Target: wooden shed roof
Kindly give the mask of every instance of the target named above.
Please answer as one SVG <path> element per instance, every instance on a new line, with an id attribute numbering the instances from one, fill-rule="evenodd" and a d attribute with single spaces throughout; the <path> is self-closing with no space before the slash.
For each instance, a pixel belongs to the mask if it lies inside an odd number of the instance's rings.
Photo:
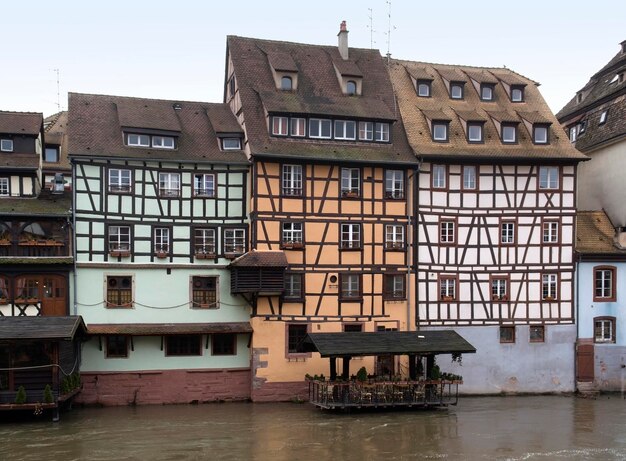
<path id="1" fill-rule="evenodd" d="M 249 333 L 253 331 L 249 322 L 233 322 L 231 323 L 170 323 L 148 324 L 92 324 L 88 326 L 88 333 L 91 335 L 124 335 L 147 336 L 155 336 L 185 334 L 208 334 L 231 333 Z"/>
<path id="2" fill-rule="evenodd" d="M 476 353 L 476 349 L 455 331 L 451 330 L 433 330 L 431 331 L 407 332 L 390 331 L 380 332 L 353 332 L 331 333 L 309 333 L 304 342 L 305 349 L 309 352 L 319 352 L 322 357 L 355 356 L 369 356 L 383 354 L 403 355 L 408 354 Z"/>
<path id="3" fill-rule="evenodd" d="M 29 316 L 27 317 L 0 317 L 0 340 L 50 340 L 54 339 L 61 340 L 73 340 L 75 336 L 84 334 L 86 330 L 85 325 L 81 316 L 37 317 Z"/>

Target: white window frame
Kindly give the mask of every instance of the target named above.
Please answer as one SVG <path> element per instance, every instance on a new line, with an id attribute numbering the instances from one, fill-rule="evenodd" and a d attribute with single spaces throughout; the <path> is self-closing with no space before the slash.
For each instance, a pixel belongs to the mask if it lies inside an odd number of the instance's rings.
<path id="1" fill-rule="evenodd" d="M 302 222 L 283 222 L 281 228 L 281 244 L 303 244 L 303 229 L 304 227 Z"/>
<path id="2" fill-rule="evenodd" d="M 0 177 L 0 196 L 1 196 L 5 197 L 10 196 L 10 178 L 6 177 Z"/>
<path id="3" fill-rule="evenodd" d="M 493 101 L 494 97 L 493 98 L 494 92 L 494 86 L 490 84 L 481 84 L 480 89 L 480 99 L 483 101 Z M 488 96 L 486 96 L 486 91 L 488 91 Z"/>
<path id="4" fill-rule="evenodd" d="M 404 199 L 405 195 L 405 172 L 402 170 L 385 170 L 385 198 L 396 199 Z"/>
<path id="5" fill-rule="evenodd" d="M 439 242 L 442 244 L 454 244 L 456 241 L 456 221 L 449 219 L 442 219 L 439 224 Z"/>
<path id="6" fill-rule="evenodd" d="M 303 288 L 303 273 L 287 272 L 285 275 L 285 290 L 283 294 L 283 298 L 290 299 L 301 299 L 304 297 Z"/>
<path id="7" fill-rule="evenodd" d="M 613 325 L 614 319 L 600 318 L 602 319 L 594 319 L 594 342 L 599 343 L 612 343 L 616 340 L 613 336 Z M 599 337 L 596 333 L 597 331 L 597 326 L 598 322 L 600 325 L 600 333 Z"/>
<path id="8" fill-rule="evenodd" d="M 223 245 L 225 254 L 242 254 L 245 252 L 246 244 L 246 230 L 243 228 L 229 228 L 224 230 L 224 240 Z"/>
<path id="9" fill-rule="evenodd" d="M 477 190 L 477 167 L 473 165 L 465 165 L 462 169 L 462 173 L 463 177 L 462 179 L 463 183 L 463 190 Z"/>
<path id="10" fill-rule="evenodd" d="M 290 136 L 295 137 L 306 137 L 306 119 L 298 117 L 292 117 L 290 120 Z"/>
<path id="11" fill-rule="evenodd" d="M 542 274 L 541 292 L 541 296 L 543 300 L 557 300 L 558 292 L 558 275 L 554 273 L 548 273 L 546 274 Z"/>
<path id="12" fill-rule="evenodd" d="M 375 127 L 374 140 L 377 142 L 390 142 L 390 123 L 376 122 Z"/>
<path id="13" fill-rule="evenodd" d="M 508 297 L 508 280 L 503 277 L 493 277 L 491 280 L 491 296 L 492 300 L 506 300 Z"/>
<path id="14" fill-rule="evenodd" d="M 181 193 L 180 173 L 164 172 L 159 172 L 159 184 L 158 182 L 159 196 L 162 197 L 180 197 Z"/>
<path id="15" fill-rule="evenodd" d="M 431 183 L 433 189 L 447 189 L 447 169 L 445 165 L 433 164 L 432 167 L 432 185 Z"/>
<path id="16" fill-rule="evenodd" d="M 510 124 L 503 124 L 501 127 L 502 134 L 501 139 L 502 143 L 509 144 L 513 144 L 517 143 L 517 126 Z M 514 136 L 507 136 L 511 134 Z"/>
<path id="17" fill-rule="evenodd" d="M 341 278 L 340 297 L 343 299 L 358 299 L 362 296 L 360 287 L 361 283 L 361 278 L 360 274 L 341 274 Z"/>
<path id="18" fill-rule="evenodd" d="M 598 124 L 601 125 L 605 123 L 606 123 L 608 116 L 608 109 L 605 109 L 600 115 Z"/>
<path id="19" fill-rule="evenodd" d="M 128 169 L 110 168 L 108 173 L 108 188 L 109 192 L 120 193 L 127 193 L 132 192 L 132 179 L 131 170 Z"/>
<path id="20" fill-rule="evenodd" d="M 468 134 L 468 141 L 474 143 L 483 142 L 484 138 L 483 137 L 483 124 L 481 123 L 472 122 L 468 122 L 467 126 Z M 472 133 L 473 128 L 474 129 L 478 129 L 478 137 L 475 136 L 476 133 Z"/>
<path id="21" fill-rule="evenodd" d="M 356 81 L 352 80 L 350 80 L 346 82 L 346 94 L 353 96 L 357 94 L 358 87 Z"/>
<path id="22" fill-rule="evenodd" d="M 158 136 L 152 136 L 152 147 L 160 149 L 166 149 L 170 150 L 175 149 L 175 141 L 174 137 L 157 135 Z"/>
<path id="23" fill-rule="evenodd" d="M 272 116 L 272 135 L 277 136 L 288 136 L 289 130 L 289 118 L 285 116 Z"/>
<path id="24" fill-rule="evenodd" d="M 200 174 L 193 174 L 194 186 L 194 197 L 208 197 L 213 198 L 216 194 L 216 175 L 212 173 Z"/>
<path id="25" fill-rule="evenodd" d="M 456 82 L 451 82 L 450 85 L 450 98 L 453 99 L 460 100 L 464 99 L 464 86 L 462 83 Z M 458 93 L 454 91 L 458 88 Z"/>
<path id="26" fill-rule="evenodd" d="M 302 196 L 303 190 L 303 169 L 302 165 L 292 164 L 282 164 L 281 187 L 281 191 L 283 196 Z"/>
<path id="27" fill-rule="evenodd" d="M 164 227 L 156 227 L 153 232 L 154 242 L 154 253 L 164 253 L 169 254 L 171 249 L 171 244 L 170 240 L 171 236 L 171 232 L 170 228 Z"/>
<path id="28" fill-rule="evenodd" d="M 599 268 L 594 268 L 594 299 L 611 299 L 615 298 L 614 291 L 614 274 L 617 270 L 604 267 Z"/>
<path id="29" fill-rule="evenodd" d="M 511 101 L 514 102 L 523 102 L 524 100 L 524 91 L 523 87 L 516 86 L 512 86 L 510 91 Z"/>
<path id="30" fill-rule="evenodd" d="M 366 121 L 360 121 L 358 129 L 359 129 L 359 140 L 366 141 L 373 141 L 374 133 L 374 122 Z"/>
<path id="31" fill-rule="evenodd" d="M 361 249 L 361 223 L 341 223 L 341 234 L 340 247 L 343 249 Z"/>
<path id="32" fill-rule="evenodd" d="M 432 121 L 432 139 L 435 141 L 448 141 L 448 122 L 442 121 Z M 443 136 L 441 136 L 440 128 L 443 128 Z"/>
<path id="33" fill-rule="evenodd" d="M 545 244 L 554 244 L 559 243 L 559 222 L 554 220 L 547 220 L 543 222 L 542 229 L 542 242 Z"/>
<path id="34" fill-rule="evenodd" d="M 127 145 L 131 147 L 150 147 L 151 140 L 150 135 L 133 133 L 127 133 Z"/>
<path id="35" fill-rule="evenodd" d="M 5 152 L 13 152 L 14 148 L 14 143 L 12 139 L 0 139 L 0 151 Z"/>
<path id="36" fill-rule="evenodd" d="M 539 166 L 539 190 L 554 190 L 559 188 L 559 166 Z"/>
<path id="37" fill-rule="evenodd" d="M 430 97 L 431 95 L 431 83 L 427 81 L 418 81 L 417 84 L 417 93 L 419 97 Z M 425 91 L 421 90 L 425 89 Z"/>
<path id="38" fill-rule="evenodd" d="M 351 120 L 334 120 L 334 138 L 338 140 L 356 140 L 356 122 Z"/>
<path id="39" fill-rule="evenodd" d="M 391 299 L 405 299 L 406 295 L 405 290 L 405 286 L 406 276 L 402 274 L 385 274 L 383 282 L 384 283 L 383 292 L 384 298 L 388 300 Z M 388 290 L 388 282 L 391 278 L 391 290 Z"/>
<path id="40" fill-rule="evenodd" d="M 439 280 L 439 296 L 442 301 L 444 297 L 450 297 L 454 300 L 457 300 L 456 296 L 457 292 L 456 287 L 456 281 L 457 281 L 455 277 L 445 276 L 441 276 Z"/>
<path id="41" fill-rule="evenodd" d="M 237 137 L 227 137 L 221 139 L 222 146 L 222 150 L 226 151 L 229 150 L 241 150 L 241 138 Z"/>
<path id="42" fill-rule="evenodd" d="M 354 194 L 360 197 L 361 183 L 361 172 L 360 168 L 341 168 L 341 195 L 344 196 Z"/>
<path id="43" fill-rule="evenodd" d="M 548 127 L 544 125 L 536 125 L 534 126 L 533 127 L 533 142 L 536 144 L 548 144 Z M 540 135 L 543 133 L 543 136 Z"/>
<path id="44" fill-rule="evenodd" d="M 217 253 L 216 228 L 195 228 L 194 231 L 194 254 L 199 255 L 216 255 Z"/>
<path id="45" fill-rule="evenodd" d="M 506 245 L 511 245 L 515 243 L 515 231 L 516 223 L 512 221 L 502 221 L 500 227 L 500 243 Z"/>
<path id="46" fill-rule="evenodd" d="M 309 137 L 316 139 L 332 139 L 332 122 L 330 119 L 310 118 L 309 121 Z M 324 134 L 325 128 L 327 128 L 328 134 Z M 312 133 L 317 132 L 316 135 Z"/>
<path id="47" fill-rule="evenodd" d="M 44 148 L 44 156 L 43 161 L 47 163 L 58 163 L 60 159 L 60 147 L 58 146 L 48 146 Z M 54 155 L 55 159 L 53 160 L 49 160 L 48 157 L 48 152 L 54 152 Z"/>
<path id="48" fill-rule="evenodd" d="M 405 249 L 405 229 L 404 225 L 398 224 L 387 224 L 385 227 L 385 249 Z"/>
<path id="49" fill-rule="evenodd" d="M 108 242 L 109 252 L 116 251 L 126 252 L 130 252 L 131 248 L 131 233 L 130 226 L 126 226 L 108 225 Z"/>

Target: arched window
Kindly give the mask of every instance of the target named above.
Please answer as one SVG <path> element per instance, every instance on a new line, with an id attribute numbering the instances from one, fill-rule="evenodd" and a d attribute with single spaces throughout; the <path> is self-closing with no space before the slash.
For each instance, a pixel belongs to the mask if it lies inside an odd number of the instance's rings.
<path id="1" fill-rule="evenodd" d="M 355 81 L 354 81 L 351 80 L 347 82 L 346 89 L 348 95 L 355 95 L 357 92 L 357 86 Z"/>
<path id="2" fill-rule="evenodd" d="M 281 90 L 291 90 L 292 88 L 292 78 L 288 76 L 283 76 L 281 80 Z"/>

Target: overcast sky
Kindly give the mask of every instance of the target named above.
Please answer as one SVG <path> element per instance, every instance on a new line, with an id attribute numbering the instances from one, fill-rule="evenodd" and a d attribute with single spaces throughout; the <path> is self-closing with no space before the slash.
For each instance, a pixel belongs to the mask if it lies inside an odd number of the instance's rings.
<path id="1" fill-rule="evenodd" d="M 336 46 L 340 21 L 347 20 L 350 46 L 366 48 L 372 46 L 386 55 L 388 46 L 394 58 L 440 63 L 509 68 L 541 83 L 540 91 L 555 113 L 605 64 L 619 51 L 619 43 L 626 38 L 626 0 L 597 0 L 593 2 L 575 0 L 473 1 L 392 0 L 390 20 L 387 0 L 247 1 L 135 0 L 71 1 L 12 0 L 3 2 L 0 32 L 3 64 L 0 74 L 0 110 L 43 112 L 47 116 L 56 112 L 58 100 L 62 109 L 67 108 L 67 91 L 182 100 L 222 102 L 226 35 L 232 35 Z M 57 73 L 59 69 L 60 95 L 57 99 Z"/>

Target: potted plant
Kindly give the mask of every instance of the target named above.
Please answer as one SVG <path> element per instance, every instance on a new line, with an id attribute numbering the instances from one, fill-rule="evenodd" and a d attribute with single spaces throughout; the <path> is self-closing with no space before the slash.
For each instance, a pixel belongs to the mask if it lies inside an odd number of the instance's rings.
<path id="1" fill-rule="evenodd" d="M 18 390 L 15 397 L 15 403 L 18 404 L 25 404 L 27 400 L 27 396 L 25 388 L 23 386 L 19 386 Z"/>
<path id="2" fill-rule="evenodd" d="M 163 259 L 168 257 L 168 252 L 161 250 L 156 252 L 156 257 L 160 259 Z"/>

